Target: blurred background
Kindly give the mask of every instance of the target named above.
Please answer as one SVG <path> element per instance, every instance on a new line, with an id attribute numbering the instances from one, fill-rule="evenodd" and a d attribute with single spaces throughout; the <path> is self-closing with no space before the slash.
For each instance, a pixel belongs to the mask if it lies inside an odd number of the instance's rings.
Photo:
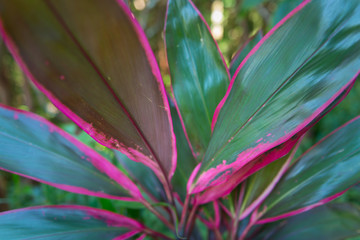
<path id="1" fill-rule="evenodd" d="M 206 20 L 228 64 L 231 60 L 231 57 L 248 39 L 261 30 L 265 35 L 273 26 L 302 1 L 298 0 L 194 0 L 195 4 Z M 25 77 L 0 39 L 0 103 L 36 113 L 48 119 L 95 149 L 115 164 L 113 153 L 93 140 L 53 106 L 42 93 L 37 90 Z M 121 204 L 109 200 L 73 194 L 8 173 L 0 171 L 0 211 L 36 205 L 63 204 L 80 204 L 95 207 L 99 207 L 131 216 L 141 218 L 141 206 L 133 205 L 130 210 L 125 210 Z M 164 82 L 167 88 L 171 85 L 164 47 L 163 31 L 167 0 L 132 0 L 127 2 L 145 31 L 157 58 L 163 77 Z M 303 142 L 301 151 L 303 151 L 336 128 L 360 114 L 360 85 L 358 79 L 353 89 L 343 102 L 321 120 L 307 135 Z M 335 201 L 356 203 L 360 205 L 360 186 L 359 184 Z M 147 214 L 146 221 L 152 221 Z"/>

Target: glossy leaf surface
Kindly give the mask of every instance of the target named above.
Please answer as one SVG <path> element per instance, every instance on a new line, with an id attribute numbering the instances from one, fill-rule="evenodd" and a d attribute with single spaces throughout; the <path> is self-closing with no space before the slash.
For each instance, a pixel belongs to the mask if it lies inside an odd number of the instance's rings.
<path id="1" fill-rule="evenodd" d="M 310 127 L 329 110 L 334 102 L 340 101 L 355 81 L 354 77 L 358 74 L 360 62 L 359 33 L 360 17 L 357 13 L 360 9 L 360 5 L 354 0 L 345 2 L 341 1 L 318 0 L 320 1 L 305 1 L 285 18 L 261 40 L 240 65 L 231 82 L 227 93 L 217 108 L 214 118 L 215 128 L 200 170 L 194 183 L 188 191 L 194 193 L 199 192 L 211 186 L 218 185 L 225 182 L 236 172 L 267 151 L 267 157 L 261 160 L 268 163 L 288 153 L 293 145 L 303 132 Z M 274 157 L 271 151 L 275 151 L 278 156 Z"/>
<path id="2" fill-rule="evenodd" d="M 332 133 L 315 145 L 301 156 L 287 172 L 262 205 L 261 209 L 266 209 L 266 213 L 259 222 L 272 221 L 300 213 L 327 202 L 337 196 L 360 180 L 360 116 Z"/>
<path id="3" fill-rule="evenodd" d="M 0 169 L 21 175 L 59 188 L 67 191 L 101 197 L 128 200 L 142 200 L 141 193 L 134 183 L 108 161 L 96 152 L 51 123 L 37 115 L 23 111 L 9 108 L 4 106 L 0 106 Z"/>
<path id="4" fill-rule="evenodd" d="M 34 207 L 4 212 L 0 213 L 0 234 L 2 239 L 21 240 L 25 239 L 68 240 L 77 240 L 82 239 L 93 240 L 104 239 L 102 240 L 127 239 L 136 234 L 142 231 L 144 227 L 139 223 L 127 217 L 110 212 L 98 209 L 80 206 L 52 206 Z"/>
<path id="5" fill-rule="evenodd" d="M 170 73 L 173 90 L 177 106 L 181 115 L 188 137 L 195 155 L 202 155 L 207 147 L 211 136 L 211 124 L 213 115 L 216 107 L 225 94 L 229 81 L 229 74 L 226 65 L 214 39 L 213 39 L 208 27 L 202 16 L 191 1 L 187 0 L 170 0 L 168 6 L 165 35 L 166 35 L 166 47 Z"/>
<path id="6" fill-rule="evenodd" d="M 161 175 L 160 171 L 171 177 L 175 169 L 176 161 L 175 142 L 172 130 L 169 108 L 157 63 L 143 32 L 128 8 L 122 1 L 103 0 L 85 1 L 36 1 L 18 0 L 10 1 L 0 0 L 1 34 L 4 41 L 15 58 L 27 75 L 50 99 L 57 107 L 100 143 L 108 147 L 122 151 L 131 159 L 145 163 Z"/>
<path id="7" fill-rule="evenodd" d="M 256 45 L 261 39 L 263 36 L 262 32 L 260 31 L 248 40 L 236 53 L 231 61 L 230 66 L 230 73 L 231 77 L 233 77 L 237 69 L 240 65 L 241 63 L 246 57 L 249 53 Z"/>
<path id="8" fill-rule="evenodd" d="M 260 239 L 265 240 L 286 240 L 290 239 L 292 240 L 315 239 L 338 240 L 347 239 L 358 236 L 359 237 L 360 210 L 358 206 L 347 204 L 329 204 L 310 211 L 287 219 L 285 221 L 273 223 L 266 225 L 264 230 L 257 236 L 252 239 L 256 240 Z"/>
<path id="9" fill-rule="evenodd" d="M 284 143 L 262 154 L 242 167 L 225 182 L 215 186 L 207 188 L 202 194 L 198 196 L 198 201 L 203 203 L 207 202 L 212 201 L 220 197 L 223 197 L 230 193 L 240 183 L 246 179 L 257 171 L 266 166 L 272 162 L 282 157 L 292 149 L 299 140 L 304 133 L 305 133 L 318 121 L 327 113 L 333 109 L 336 105 L 344 99 L 352 88 L 354 81 L 332 102 L 326 109 L 307 126 L 299 132 Z"/>

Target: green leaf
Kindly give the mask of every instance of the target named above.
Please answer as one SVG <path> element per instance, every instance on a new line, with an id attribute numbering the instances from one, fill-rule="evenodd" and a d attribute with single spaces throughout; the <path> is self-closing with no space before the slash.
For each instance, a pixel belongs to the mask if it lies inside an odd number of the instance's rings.
<path id="1" fill-rule="evenodd" d="M 191 1 L 187 0 L 169 0 L 168 7 L 165 33 L 166 37 L 166 48 L 173 90 L 177 106 L 179 110 L 189 139 L 193 150 L 196 156 L 203 154 L 208 145 L 211 134 L 211 123 L 215 109 L 225 93 L 229 82 L 229 74 L 222 55 L 219 50 L 215 41 L 212 37 L 211 33 L 207 25 L 202 16 Z"/>
<path id="2" fill-rule="evenodd" d="M 246 165 L 266 152 L 262 161 L 269 163 L 288 153 L 299 137 L 343 98 L 351 88 L 359 71 L 360 60 L 359 55 L 360 33 L 360 6 L 356 0 L 348 1 L 325 0 L 311 1 L 306 0 L 267 34 L 249 54 L 239 67 L 238 73 L 232 78 L 228 92 L 217 108 L 214 118 L 216 124 L 209 145 L 194 183 L 188 190 L 192 193 L 198 193 L 214 185 L 226 184 L 230 177 L 239 172 Z M 239 183 L 235 181 L 233 187 Z"/>
<path id="3" fill-rule="evenodd" d="M 360 181 L 360 118 L 359 116 L 332 133 L 323 139 L 302 155 L 287 172 L 264 202 L 260 208 L 260 213 L 264 209 L 265 213 L 259 222 L 266 222 L 275 220 L 297 214 L 323 204 L 331 200 L 353 185 Z"/>
<path id="4" fill-rule="evenodd" d="M 173 121 L 173 127 L 176 138 L 177 154 L 177 167 L 173 178 L 172 179 L 172 184 L 174 189 L 179 195 L 184 202 L 186 194 L 186 188 L 187 182 L 191 174 L 195 167 L 198 163 L 194 157 L 192 153 L 187 140 L 183 129 L 181 123 L 178 113 L 173 103 L 173 101 L 169 100 L 172 119 Z"/>
<path id="5" fill-rule="evenodd" d="M 360 230 L 359 226 L 360 220 L 360 210 L 358 206 L 347 204 L 329 204 L 310 211 L 279 222 L 268 224 L 262 229 L 261 233 L 253 238 L 255 240 L 261 239 L 262 240 L 292 240 L 315 239 L 338 240 L 346 239 L 357 236 L 360 237 Z"/>
<path id="6" fill-rule="evenodd" d="M 130 237 L 141 232 L 144 228 L 144 226 L 132 219 L 110 212 L 98 209 L 80 206 L 71 206 L 73 205 L 63 206 L 52 206 L 34 207 L 21 209 L 0 213 L 0 234 L 2 239 L 16 240 L 33 239 L 60 240 L 77 240 L 81 239 L 94 240 L 102 239 L 107 240 L 123 237 L 127 236 Z"/>
<path id="7" fill-rule="evenodd" d="M 0 105 L 0 169 L 21 175 L 56 187 L 67 191 L 94 196 L 132 201 L 143 199 L 139 190 L 133 182 L 129 179 L 113 165 L 99 154 L 59 128 L 41 117 L 31 113 L 6 107 Z"/>
<path id="8" fill-rule="evenodd" d="M 119 150 L 133 160 L 146 164 L 164 178 L 171 178 L 176 168 L 175 142 L 172 130 L 170 112 L 162 80 L 156 60 L 144 33 L 128 8 L 122 1 L 102 0 L 54 1 L 0 0 L 0 33 L 5 43 L 26 74 L 47 97 L 63 112 L 96 140 L 107 147 Z"/>

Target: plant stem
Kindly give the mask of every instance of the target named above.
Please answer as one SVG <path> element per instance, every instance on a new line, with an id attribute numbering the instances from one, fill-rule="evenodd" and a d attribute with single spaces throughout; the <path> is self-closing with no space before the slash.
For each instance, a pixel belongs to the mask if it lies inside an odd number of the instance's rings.
<path id="1" fill-rule="evenodd" d="M 243 200 L 244 194 L 245 192 L 246 182 L 243 182 L 241 186 L 240 193 L 239 192 L 239 197 L 235 211 L 235 215 L 233 219 L 232 220 L 233 223 L 231 229 L 231 235 L 230 239 L 233 240 L 237 239 L 236 238 L 238 225 L 240 213 L 241 207 Z"/>
<path id="2" fill-rule="evenodd" d="M 184 203 L 183 210 L 181 215 L 180 224 L 179 222 L 179 227 L 181 230 L 181 231 L 185 230 L 182 228 L 186 227 L 184 226 L 185 222 L 185 219 L 187 215 L 189 207 L 190 195 L 186 195 L 185 201 Z"/>
<path id="3" fill-rule="evenodd" d="M 191 210 L 186 226 L 185 230 L 186 236 L 188 236 L 189 237 L 192 231 L 195 219 L 196 219 L 196 214 L 198 209 L 198 205 L 196 203 Z"/>

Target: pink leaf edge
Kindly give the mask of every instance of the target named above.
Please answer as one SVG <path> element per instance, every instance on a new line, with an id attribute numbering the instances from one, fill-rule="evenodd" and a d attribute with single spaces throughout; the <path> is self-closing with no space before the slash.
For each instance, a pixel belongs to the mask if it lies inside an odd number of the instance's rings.
<path id="1" fill-rule="evenodd" d="M 296 143 L 300 137 L 308 131 L 314 124 L 320 120 L 323 116 L 317 117 L 323 112 L 328 112 L 332 109 L 345 98 L 352 88 L 360 71 L 348 83 L 335 94 L 322 106 L 300 125 L 291 132 L 288 133 L 277 141 L 273 143 L 261 145 L 260 150 L 257 150 L 259 145 L 253 149 L 240 153 L 236 161 L 228 165 L 221 165 L 214 169 L 211 169 L 203 174 L 208 178 L 199 179 L 194 188 L 194 184 L 188 184 L 188 192 L 192 194 L 198 193 L 197 199 L 201 204 L 227 195 L 242 181 L 255 172 L 288 153 Z M 209 180 L 218 173 L 232 168 L 235 174 L 223 174 L 225 175 L 208 185 Z M 337 99 L 340 95 L 341 97 L 331 109 L 327 110 L 325 109 Z M 237 161 L 243 157 L 247 160 L 238 165 Z M 281 145 L 281 148 L 270 149 Z M 261 159 L 260 164 L 257 164 L 257 160 Z M 250 152 L 255 150 L 255 152 L 252 156 Z M 199 193 L 206 189 L 205 193 L 199 194 Z M 268 150 L 270 150 L 269 154 L 266 154 Z M 195 170 L 192 174 L 196 175 Z M 250 165 L 253 161 L 254 165 Z"/>
<path id="2" fill-rule="evenodd" d="M 209 32 L 216 46 L 218 52 L 221 58 L 228 76 L 228 79 L 230 79 L 230 72 L 223 55 L 219 47 L 217 42 L 214 38 L 211 32 L 210 28 L 205 19 L 201 13 L 197 8 L 194 3 L 190 0 L 188 0 L 189 2 L 197 13 L 200 19 L 205 25 Z M 199 154 L 195 152 L 188 136 L 184 121 L 177 102 L 175 97 L 171 97 L 177 111 L 178 115 L 179 116 L 181 125 L 190 149 L 195 159 L 199 156 Z M 167 20 L 169 5 L 170 1 L 168 1 L 167 4 L 165 20 L 164 28 L 163 32 L 164 34 L 165 32 Z M 170 86 L 170 90 L 173 96 L 175 96 L 172 84 Z M 164 44 L 166 50 L 166 38 L 165 34 L 164 35 Z M 167 54 L 165 50 L 166 63 L 167 62 L 168 62 Z"/>
<path id="3" fill-rule="evenodd" d="M 111 163 L 105 159 L 99 154 L 89 147 L 77 140 L 69 134 L 47 120 L 33 113 L 22 110 L 17 109 L 1 104 L 0 103 L 0 108 L 4 108 L 10 110 L 14 112 L 14 121 L 18 120 L 18 115 L 23 115 L 28 118 L 33 119 L 48 127 L 49 131 L 56 133 L 63 137 L 70 142 L 86 155 L 85 159 L 90 162 L 96 168 L 101 172 L 105 173 L 108 177 L 112 179 L 129 192 L 134 198 L 112 196 L 104 193 L 98 192 L 93 192 L 83 188 L 75 186 L 71 186 L 62 184 L 58 184 L 49 182 L 33 177 L 8 170 L 4 168 L 0 167 L 0 169 L 40 182 L 53 186 L 66 191 L 93 196 L 102 197 L 121 200 L 128 201 L 138 201 L 143 200 L 142 194 L 135 184 Z"/>
<path id="4" fill-rule="evenodd" d="M 67 107 L 49 91 L 37 81 L 22 59 L 18 50 L 12 39 L 6 32 L 1 18 L 0 20 L 0 34 L 5 44 L 24 73 L 35 85 L 39 90 L 45 94 L 54 105 L 70 119 L 73 121 L 82 129 L 99 143 L 109 148 L 114 148 L 124 153 L 131 159 L 135 161 L 141 162 L 148 166 L 159 175 L 159 171 L 157 166 L 155 167 L 147 157 L 136 149 L 129 148 L 125 146 L 116 139 L 106 137 L 104 133 L 100 132 L 93 128 L 92 124 L 87 122 L 78 116 L 71 110 Z M 170 128 L 172 139 L 172 167 L 168 176 L 170 180 L 176 170 L 176 161 L 177 157 L 176 150 L 176 141 L 173 129 L 172 120 L 170 113 L 169 103 L 166 98 L 165 87 L 162 80 L 160 71 L 157 64 L 156 60 L 145 35 L 141 27 L 128 7 L 121 0 L 117 0 L 119 6 L 132 22 L 135 30 L 139 37 L 140 41 L 143 46 L 145 51 L 154 75 L 157 81 L 164 105 L 169 121 Z M 134 155 L 140 159 L 134 159 Z"/>
<path id="5" fill-rule="evenodd" d="M 304 0 L 301 4 L 294 9 L 278 23 L 260 40 L 244 59 L 239 66 L 231 79 L 228 89 L 224 97 L 220 102 L 217 107 L 214 114 L 212 122 L 212 131 L 213 131 L 217 121 L 218 116 L 222 108 L 228 97 L 233 85 L 236 78 L 239 72 L 248 60 L 262 45 L 269 37 L 287 21 L 303 8 L 309 3 L 312 1 L 310 0 Z"/>
<path id="6" fill-rule="evenodd" d="M 170 128 L 172 139 L 172 153 L 173 153 L 171 161 L 172 161 L 172 166 L 171 170 L 168 176 L 170 180 L 175 173 L 177 162 L 177 156 L 176 139 L 173 128 L 173 124 L 171 116 L 169 103 L 167 97 L 165 87 L 162 78 L 161 73 L 154 54 L 143 30 L 139 23 L 134 16 L 131 11 L 125 3 L 121 0 L 117 0 L 119 5 L 129 18 L 132 22 L 135 30 L 139 37 L 141 43 L 145 51 L 152 70 L 155 77 L 157 81 L 160 93 L 163 100 L 164 106 L 168 117 Z"/>

